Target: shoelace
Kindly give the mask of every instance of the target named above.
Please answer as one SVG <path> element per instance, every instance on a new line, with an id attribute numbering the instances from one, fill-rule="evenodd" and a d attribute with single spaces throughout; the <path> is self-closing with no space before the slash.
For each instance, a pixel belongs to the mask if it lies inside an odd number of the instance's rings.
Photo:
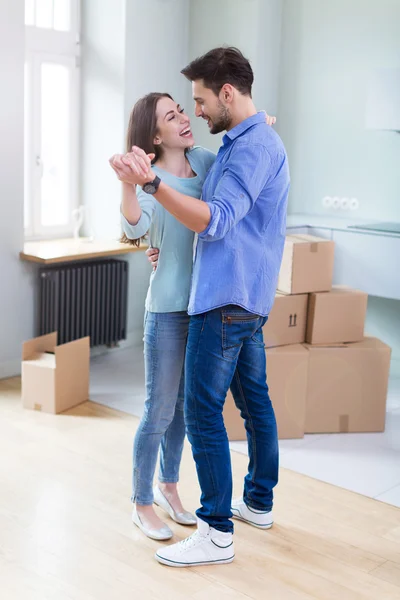
<path id="1" fill-rule="evenodd" d="M 195 546 L 206 539 L 206 536 L 201 536 L 198 531 L 197 531 L 192 534 L 192 535 L 185 539 L 180 542 L 180 551 L 183 552 Z"/>

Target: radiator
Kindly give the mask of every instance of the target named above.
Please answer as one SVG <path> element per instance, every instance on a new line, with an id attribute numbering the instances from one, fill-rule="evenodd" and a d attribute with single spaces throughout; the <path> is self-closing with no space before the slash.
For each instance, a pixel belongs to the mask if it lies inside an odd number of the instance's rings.
<path id="1" fill-rule="evenodd" d="M 90 336 L 91 346 L 114 345 L 119 341 L 126 338 L 128 278 L 128 262 L 121 260 L 105 260 L 48 267 L 39 269 L 40 284 L 39 289 L 39 336 L 58 330 L 58 343 L 62 344 L 86 336 Z"/>

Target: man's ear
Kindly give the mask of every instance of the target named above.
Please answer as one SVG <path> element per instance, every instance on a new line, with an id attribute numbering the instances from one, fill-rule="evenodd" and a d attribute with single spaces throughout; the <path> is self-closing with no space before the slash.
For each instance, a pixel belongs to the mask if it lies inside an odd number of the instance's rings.
<path id="1" fill-rule="evenodd" d="M 224 84 L 220 92 L 220 98 L 223 102 L 227 103 L 231 103 L 233 99 L 234 95 L 234 89 L 232 85 L 228 84 Z"/>

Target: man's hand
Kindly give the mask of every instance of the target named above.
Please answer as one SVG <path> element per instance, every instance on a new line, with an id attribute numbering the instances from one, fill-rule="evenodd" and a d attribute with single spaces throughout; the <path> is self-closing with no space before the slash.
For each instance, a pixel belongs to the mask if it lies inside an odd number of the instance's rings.
<path id="1" fill-rule="evenodd" d="M 146 182 L 153 181 L 155 177 L 154 173 L 151 169 L 151 161 L 155 156 L 151 154 L 147 156 L 141 149 L 136 149 L 141 151 L 139 152 L 133 153 L 133 151 L 124 155 L 120 154 L 113 155 L 109 160 L 110 166 L 112 167 L 120 181 L 133 185 L 139 185 L 143 186 Z"/>
<path id="2" fill-rule="evenodd" d="M 276 118 L 275 116 L 271 116 L 266 113 L 266 121 L 267 125 L 271 126 L 275 124 L 276 122 Z"/>
<path id="3" fill-rule="evenodd" d="M 146 252 L 148 259 L 152 266 L 154 272 L 157 268 L 158 264 L 159 253 L 159 249 L 150 247 Z"/>

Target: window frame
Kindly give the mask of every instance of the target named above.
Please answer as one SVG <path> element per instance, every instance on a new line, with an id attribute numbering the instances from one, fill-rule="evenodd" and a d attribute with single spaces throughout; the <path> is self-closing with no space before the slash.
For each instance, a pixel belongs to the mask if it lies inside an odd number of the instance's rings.
<path id="1" fill-rule="evenodd" d="M 30 194 L 24 194 L 24 203 L 29 203 L 24 208 L 24 219 L 28 216 L 27 226 L 24 225 L 24 236 L 26 240 L 35 240 L 68 237 L 72 237 L 74 225 L 72 211 L 79 207 L 79 145 L 80 111 L 80 24 L 79 0 L 71 0 L 70 30 L 65 32 L 25 25 L 25 40 L 26 44 L 25 57 L 29 95 L 25 92 L 26 112 L 26 138 L 27 146 L 24 151 L 27 163 L 24 173 L 24 183 Z M 42 222 L 41 207 L 41 187 L 42 165 L 40 161 L 41 143 L 41 65 L 48 62 L 64 65 L 70 70 L 70 117 L 71 121 L 70 158 L 71 171 L 68 213 L 68 223 L 64 225 L 44 226 Z"/>

